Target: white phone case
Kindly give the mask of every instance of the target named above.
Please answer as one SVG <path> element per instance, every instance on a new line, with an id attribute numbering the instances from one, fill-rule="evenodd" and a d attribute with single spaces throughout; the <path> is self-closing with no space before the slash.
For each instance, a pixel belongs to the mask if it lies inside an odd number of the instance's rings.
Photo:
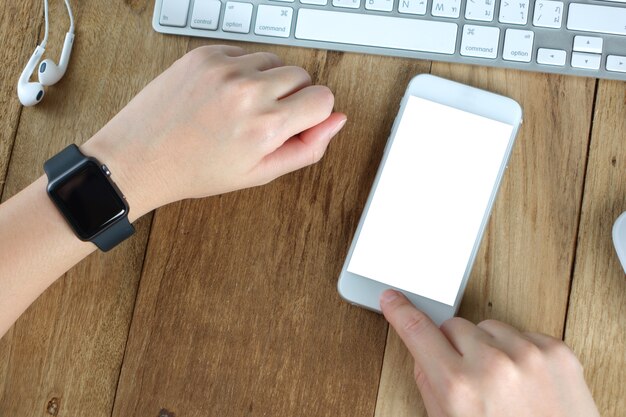
<path id="1" fill-rule="evenodd" d="M 412 79 L 404 96 L 389 139 L 385 148 L 382 160 L 339 278 L 338 290 L 342 298 L 351 303 L 380 313 L 379 297 L 387 288 L 393 288 L 402 292 L 419 308 L 426 313 L 438 324 L 454 316 L 459 306 L 465 288 L 494 202 L 522 119 L 522 110 L 518 103 L 509 98 L 430 75 L 424 74 Z M 485 212 L 462 280 L 453 305 L 449 305 L 408 291 L 402 288 L 393 287 L 380 282 L 348 271 L 348 267 L 381 176 L 400 123 L 401 118 L 410 96 L 417 97 L 513 126 L 512 133 L 498 171 L 494 187 Z"/>

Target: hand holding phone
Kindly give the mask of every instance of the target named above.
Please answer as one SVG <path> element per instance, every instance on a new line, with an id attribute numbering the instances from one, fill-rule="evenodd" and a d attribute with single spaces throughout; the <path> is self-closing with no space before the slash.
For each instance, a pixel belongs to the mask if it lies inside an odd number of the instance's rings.
<path id="1" fill-rule="evenodd" d="M 419 75 L 411 81 L 402 102 L 378 172 L 339 279 L 338 289 L 342 297 L 350 302 L 380 312 L 378 300 L 383 291 L 389 288 L 400 290 L 417 306 L 438 323 L 453 316 L 457 310 L 510 154 L 522 115 L 521 107 L 511 99 L 429 75 Z"/>

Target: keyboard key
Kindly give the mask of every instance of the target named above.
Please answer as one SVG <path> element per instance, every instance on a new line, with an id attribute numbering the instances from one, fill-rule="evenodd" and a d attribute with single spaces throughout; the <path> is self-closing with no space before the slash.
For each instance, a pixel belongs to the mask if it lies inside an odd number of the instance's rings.
<path id="1" fill-rule="evenodd" d="M 469 25 L 465 25 L 463 29 L 463 36 L 461 45 L 460 54 L 466 56 L 495 59 L 497 57 L 500 29 L 496 27 L 492 27 Z"/>
<path id="2" fill-rule="evenodd" d="M 287 7 L 264 5 L 258 5 L 255 33 L 260 35 L 280 37 L 289 37 L 290 33 L 293 9 L 291 7 Z"/>
<path id="3" fill-rule="evenodd" d="M 360 0 L 333 0 L 332 3 L 333 6 L 343 8 L 359 8 L 360 6 Z"/>
<path id="4" fill-rule="evenodd" d="M 601 59 L 601 55 L 584 53 L 576 52 L 572 52 L 572 58 L 571 65 L 576 68 L 598 70 L 600 67 Z"/>
<path id="5" fill-rule="evenodd" d="M 537 27 L 554 28 L 561 28 L 562 24 L 562 19 L 564 7 L 564 3 L 560 1 L 536 0 L 534 14 L 533 25 Z"/>
<path id="6" fill-rule="evenodd" d="M 391 12 L 393 9 L 394 1 L 392 0 L 366 0 L 365 3 L 365 8 L 368 10 L 382 11 Z"/>
<path id="7" fill-rule="evenodd" d="M 528 16 L 529 0 L 501 0 L 501 4 L 499 17 L 499 21 L 502 23 L 525 25 L 527 22 Z"/>
<path id="8" fill-rule="evenodd" d="M 326 5 L 328 2 L 328 0 L 300 0 L 300 3 L 304 4 L 319 5 Z"/>
<path id="9" fill-rule="evenodd" d="M 218 27 L 218 23 L 220 14 L 221 4 L 220 0 L 195 0 L 192 14 L 191 23 L 191 28 L 210 30 L 216 30 Z"/>
<path id="10" fill-rule="evenodd" d="M 523 62 L 530 62 L 533 49 L 534 36 L 534 32 L 525 30 L 511 29 L 507 29 L 506 32 L 503 53 L 503 59 L 505 60 Z"/>
<path id="11" fill-rule="evenodd" d="M 222 28 L 225 32 L 248 33 L 250 29 L 251 18 L 253 9 L 253 4 L 247 3 L 229 1 L 226 3 L 223 23 Z"/>
<path id="12" fill-rule="evenodd" d="M 458 18 L 460 15 L 460 0 L 433 0 L 432 8 L 431 12 L 433 16 L 441 17 L 454 18 Z"/>
<path id="13" fill-rule="evenodd" d="M 162 26 L 186 27 L 190 0 L 163 0 L 162 4 L 160 17 L 159 21 Z"/>
<path id="14" fill-rule="evenodd" d="M 398 10 L 400 13 L 421 15 L 425 15 L 427 8 L 427 0 L 399 0 Z"/>
<path id="15" fill-rule="evenodd" d="M 300 39 L 379 47 L 447 54 L 454 54 L 458 28 L 457 23 L 443 22 L 352 13 L 347 13 L 315 9 L 300 9 L 297 18 L 295 37 Z"/>
<path id="16" fill-rule="evenodd" d="M 626 73 L 626 56 L 608 55 L 607 60 L 606 67 L 607 71 L 620 72 Z"/>
<path id="17" fill-rule="evenodd" d="M 493 20 L 494 9 L 495 5 L 495 0 L 468 0 L 466 4 L 465 18 L 468 20 L 486 21 L 489 22 Z"/>
<path id="18" fill-rule="evenodd" d="M 271 0 L 273 1 L 286 2 L 292 3 L 295 1 L 293 0 Z"/>
<path id="19" fill-rule="evenodd" d="M 583 36 L 575 36 L 573 49 L 574 51 L 583 52 L 596 53 L 601 54 L 603 46 L 603 40 L 602 38 Z"/>
<path id="20" fill-rule="evenodd" d="M 571 3 L 569 9 L 567 28 L 571 30 L 622 35 L 626 35 L 626 8 L 621 8 L 575 3 Z"/>
<path id="21" fill-rule="evenodd" d="M 560 66 L 564 66 L 566 63 L 567 52 L 563 50 L 544 48 L 538 48 L 537 63 L 545 65 Z"/>

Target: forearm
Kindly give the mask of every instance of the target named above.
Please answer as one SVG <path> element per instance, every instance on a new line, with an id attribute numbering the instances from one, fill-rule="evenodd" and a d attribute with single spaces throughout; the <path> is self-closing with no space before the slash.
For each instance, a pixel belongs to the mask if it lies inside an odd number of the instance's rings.
<path id="1" fill-rule="evenodd" d="M 80 148 L 84 155 L 93 157 L 106 166 L 129 205 L 128 218 L 131 222 L 157 207 L 183 199 L 209 196 L 267 183 L 277 177 L 312 164 L 321 158 L 331 139 L 345 123 L 345 115 L 333 112 L 334 97 L 327 87 L 311 85 L 311 77 L 301 68 L 283 65 L 277 56 L 265 53 L 246 54 L 243 49 L 229 46 L 201 47 L 183 57 L 152 82 L 101 130 Z M 29 305 L 57 278 L 97 248 L 94 243 L 80 241 L 46 194 L 47 178 L 43 177 L 0 207 L 0 338 Z"/>
<path id="2" fill-rule="evenodd" d="M 59 277 L 82 259 L 96 249 L 91 242 L 83 242 L 77 238 L 46 194 L 47 179 L 43 176 L 22 191 L 0 206 L 0 337 L 5 334 L 9 327 L 38 296 Z"/>
<path id="3" fill-rule="evenodd" d="M 29 186 L 0 206 L 0 337 L 2 337 L 14 322 L 39 295 L 58 278 L 96 249 L 94 243 L 81 241 L 74 233 L 46 193 L 47 178 L 42 176 Z M 114 152 L 108 144 L 114 142 L 107 137 L 109 131 L 105 128 L 80 148 L 87 155 L 92 156 L 107 164 L 113 173 L 112 178 L 126 195 L 130 206 L 129 221 L 133 221 L 151 209 L 142 203 L 135 192 L 137 181 L 128 181 L 133 176 L 130 168 L 118 152 Z"/>

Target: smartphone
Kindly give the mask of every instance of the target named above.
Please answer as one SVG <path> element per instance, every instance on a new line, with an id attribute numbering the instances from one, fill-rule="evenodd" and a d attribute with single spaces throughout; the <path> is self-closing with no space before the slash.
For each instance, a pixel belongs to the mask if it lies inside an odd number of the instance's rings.
<path id="1" fill-rule="evenodd" d="M 522 119 L 522 109 L 518 103 L 509 98 L 430 75 L 420 75 L 412 79 L 403 98 L 370 193 L 339 278 L 338 290 L 343 300 L 380 313 L 379 296 L 388 288 L 399 290 L 415 305 L 439 324 L 456 314 L 465 288 Z"/>

